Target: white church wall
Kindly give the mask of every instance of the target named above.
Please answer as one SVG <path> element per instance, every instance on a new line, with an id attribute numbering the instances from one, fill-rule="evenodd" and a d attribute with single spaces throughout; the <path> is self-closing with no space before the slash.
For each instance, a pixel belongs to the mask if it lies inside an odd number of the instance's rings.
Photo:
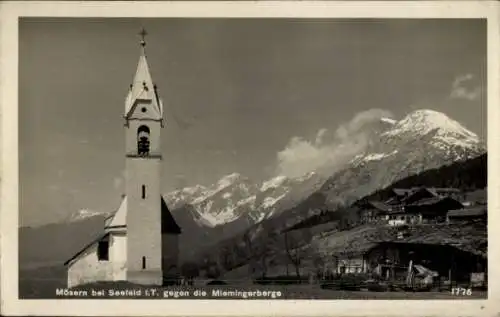
<path id="1" fill-rule="evenodd" d="M 74 287 L 78 285 L 90 283 L 98 281 L 108 281 L 113 280 L 113 271 L 111 261 L 99 261 L 97 254 L 97 243 L 95 243 L 76 259 L 74 261 L 68 268 L 68 287 Z"/>
<path id="2" fill-rule="evenodd" d="M 125 233 L 112 233 L 109 237 L 109 257 L 107 261 L 99 261 L 97 253 L 98 242 L 90 247 L 76 259 L 74 261 L 68 268 L 68 287 L 73 287 L 84 284 L 101 281 L 109 281 L 126 280 L 126 253 L 127 249 Z"/>
<path id="3" fill-rule="evenodd" d="M 145 263 L 146 270 L 161 271 L 161 204 L 160 181 L 161 161 L 156 159 L 127 158 L 126 164 L 127 222 L 127 261 L 128 273 L 135 272 L 145 273 L 143 266 Z M 145 189 L 145 198 L 142 198 L 142 185 Z"/>
<path id="4" fill-rule="evenodd" d="M 137 101 L 136 107 L 133 112 L 130 116 L 130 118 L 139 119 L 160 119 L 161 117 L 160 113 L 159 112 L 157 103 L 152 101 L 140 100 L 141 101 Z M 147 111 L 142 111 L 143 109 L 144 107 Z"/>
<path id="5" fill-rule="evenodd" d="M 116 281 L 122 281 L 126 280 L 127 275 L 126 274 L 127 246 L 127 239 L 125 233 L 111 234 L 110 255 L 110 259 L 113 264 L 113 279 Z"/>

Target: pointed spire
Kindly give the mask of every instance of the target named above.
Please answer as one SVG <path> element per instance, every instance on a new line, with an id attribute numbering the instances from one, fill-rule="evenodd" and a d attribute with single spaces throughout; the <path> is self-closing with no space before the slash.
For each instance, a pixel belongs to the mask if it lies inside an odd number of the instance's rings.
<path id="1" fill-rule="evenodd" d="M 163 110 L 162 103 L 157 94 L 149 69 L 146 57 L 145 50 L 146 43 L 145 38 L 147 34 L 146 30 L 143 27 L 139 34 L 141 38 L 140 44 L 141 48 L 141 52 L 134 79 L 126 99 L 125 110 L 125 116 L 128 117 L 133 111 L 135 109 L 135 105 L 138 100 L 150 101 L 153 106 L 153 114 L 157 119 L 161 119 Z"/>

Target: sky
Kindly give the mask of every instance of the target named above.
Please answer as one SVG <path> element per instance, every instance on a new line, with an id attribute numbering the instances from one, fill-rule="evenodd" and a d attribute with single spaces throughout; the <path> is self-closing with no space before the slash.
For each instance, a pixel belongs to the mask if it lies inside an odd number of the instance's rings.
<path id="1" fill-rule="evenodd" d="M 186 186 L 212 184 L 224 175 L 237 172 L 256 182 L 281 174 L 295 176 L 325 164 L 325 159 L 340 156 L 337 144 L 355 139 L 357 125 L 385 116 L 400 119 L 415 109 L 432 109 L 444 113 L 486 139 L 486 22 L 479 20 L 448 20 L 262 19 L 110 19 L 84 18 L 72 19 L 24 18 L 19 23 L 19 99 L 20 225 L 35 225 L 61 221 L 80 208 L 106 212 L 117 209 L 123 191 L 124 145 L 123 113 L 125 96 L 136 69 L 140 51 L 138 34 L 143 26 L 148 31 L 146 51 L 151 72 L 165 106 L 166 127 L 162 131 L 163 162 L 161 179 L 163 193 Z"/>

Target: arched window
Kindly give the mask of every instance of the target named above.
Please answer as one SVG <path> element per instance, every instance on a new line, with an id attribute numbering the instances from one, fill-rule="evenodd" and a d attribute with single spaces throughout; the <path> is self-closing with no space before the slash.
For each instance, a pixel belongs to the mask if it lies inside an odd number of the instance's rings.
<path id="1" fill-rule="evenodd" d="M 137 137 L 138 155 L 142 156 L 146 156 L 149 155 L 150 147 L 150 129 L 146 126 L 143 125 L 138 128 L 137 135 Z"/>

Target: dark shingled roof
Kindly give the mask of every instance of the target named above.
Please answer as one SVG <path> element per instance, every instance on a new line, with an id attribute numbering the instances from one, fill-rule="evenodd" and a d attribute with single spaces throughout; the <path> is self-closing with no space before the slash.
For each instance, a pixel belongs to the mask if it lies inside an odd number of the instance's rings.
<path id="1" fill-rule="evenodd" d="M 411 193 L 415 191 L 415 189 L 414 188 L 410 189 L 405 189 L 395 188 L 392 190 L 396 195 L 401 196 L 403 196 Z"/>
<path id="2" fill-rule="evenodd" d="M 434 197 L 430 198 L 422 199 L 418 201 L 408 205 L 409 206 L 415 206 L 432 205 L 441 202 L 445 201 L 454 202 L 458 204 L 460 204 L 458 201 L 452 198 L 448 197 Z"/>
<path id="3" fill-rule="evenodd" d="M 414 242 L 406 241 L 385 241 L 380 241 L 374 246 L 370 249 L 365 252 L 369 252 L 375 248 L 386 246 L 391 247 L 405 247 L 403 246 L 412 247 L 422 247 L 436 250 L 437 253 L 440 250 L 450 249 L 460 253 L 475 254 L 471 252 L 466 251 L 453 245 L 445 244 L 441 242 L 431 243 Z"/>
<path id="4" fill-rule="evenodd" d="M 379 241 L 368 241 L 359 245 L 354 248 L 339 251 L 333 254 L 334 257 L 343 258 L 355 257 L 360 256 L 367 254 L 373 250 L 377 248 L 386 246 L 398 248 L 399 247 L 412 247 L 410 246 L 422 247 L 436 250 L 437 251 L 447 249 L 452 249 L 459 252 L 464 253 L 468 253 L 475 254 L 469 251 L 466 251 L 455 246 L 448 244 L 443 244 L 440 240 L 433 243 L 415 242 L 408 241 L 386 240 L 381 240 Z"/>
<path id="5" fill-rule="evenodd" d="M 374 201 L 369 201 L 368 204 L 381 211 L 387 212 L 392 210 L 392 206 L 390 206 L 382 202 Z"/>
<path id="6" fill-rule="evenodd" d="M 483 206 L 480 206 L 480 207 L 452 210 L 447 213 L 448 218 L 449 217 L 462 217 L 475 216 L 479 216 L 486 215 L 487 213 L 487 208 Z"/>
<path id="7" fill-rule="evenodd" d="M 461 192 L 460 189 L 454 188 L 428 188 L 431 189 L 435 192 L 439 194 L 450 193 L 459 193 Z"/>
<path id="8" fill-rule="evenodd" d="M 424 187 L 413 187 L 408 189 L 398 188 L 391 189 L 396 195 L 401 196 L 412 194 L 419 191 L 424 190 L 428 191 L 436 195 L 440 194 L 459 193 L 460 193 L 460 190 L 456 188 L 442 188 L 428 187 L 422 186 Z"/>
<path id="9" fill-rule="evenodd" d="M 356 257 L 361 256 L 365 254 L 369 251 L 371 250 L 378 245 L 378 242 L 368 241 L 365 242 L 360 244 L 355 246 L 355 247 L 346 248 L 333 253 L 332 255 L 337 258 L 342 259 Z"/>
<path id="10" fill-rule="evenodd" d="M 374 201 L 369 201 L 367 204 L 378 210 L 383 214 L 391 214 L 404 213 L 404 211 L 400 205 L 390 205 L 386 203 L 382 202 Z"/>

